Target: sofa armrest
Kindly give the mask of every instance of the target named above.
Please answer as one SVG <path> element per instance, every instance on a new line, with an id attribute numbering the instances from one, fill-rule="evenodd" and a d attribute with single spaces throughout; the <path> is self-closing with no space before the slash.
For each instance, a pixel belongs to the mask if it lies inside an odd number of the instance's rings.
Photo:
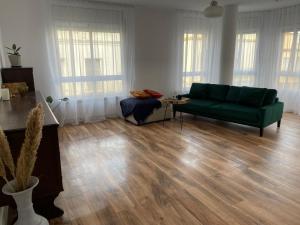
<path id="1" fill-rule="evenodd" d="M 283 113 L 284 103 L 280 102 L 276 102 L 276 103 L 262 107 L 263 108 L 260 108 L 261 119 L 260 126 L 262 128 L 267 127 L 267 126 L 272 124 L 281 120 Z"/>

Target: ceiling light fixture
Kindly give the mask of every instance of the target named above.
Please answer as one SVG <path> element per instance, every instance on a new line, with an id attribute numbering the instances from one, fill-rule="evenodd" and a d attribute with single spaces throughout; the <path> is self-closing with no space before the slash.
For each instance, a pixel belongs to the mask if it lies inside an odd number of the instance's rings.
<path id="1" fill-rule="evenodd" d="M 213 0 L 210 5 L 211 6 L 207 7 L 204 11 L 204 14 L 205 16 L 210 18 L 221 17 L 223 16 L 223 11 L 224 11 L 223 7 L 218 5 L 218 2 Z"/>

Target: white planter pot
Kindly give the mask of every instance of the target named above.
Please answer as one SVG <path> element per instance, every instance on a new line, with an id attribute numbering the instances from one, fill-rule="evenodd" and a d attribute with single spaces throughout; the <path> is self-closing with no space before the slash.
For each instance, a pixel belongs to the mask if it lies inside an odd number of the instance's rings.
<path id="1" fill-rule="evenodd" d="M 21 56 L 19 55 L 8 55 L 10 62 L 12 67 L 21 67 Z"/>
<path id="2" fill-rule="evenodd" d="M 30 179 L 30 183 L 29 188 L 23 191 L 18 192 L 14 192 L 11 188 L 11 187 L 15 187 L 16 183 L 16 181 L 14 180 L 9 182 L 9 184 L 5 184 L 2 189 L 2 191 L 4 194 L 12 196 L 16 202 L 18 214 L 18 218 L 14 225 L 49 225 L 48 221 L 43 217 L 35 213 L 32 202 L 32 192 L 34 188 L 38 185 L 39 181 L 37 177 L 32 176 Z"/>

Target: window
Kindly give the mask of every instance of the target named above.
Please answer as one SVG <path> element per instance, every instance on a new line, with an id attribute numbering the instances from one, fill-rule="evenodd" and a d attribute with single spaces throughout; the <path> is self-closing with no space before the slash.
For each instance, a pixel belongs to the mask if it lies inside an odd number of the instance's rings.
<path id="1" fill-rule="evenodd" d="M 235 60 L 233 82 L 234 85 L 247 86 L 253 86 L 255 81 L 256 68 L 257 42 L 257 34 L 255 33 L 241 33 L 237 35 L 236 40 Z"/>
<path id="2" fill-rule="evenodd" d="M 107 95 L 121 93 L 123 89 L 123 81 L 121 57 L 121 34 L 117 32 L 105 32 L 94 30 L 83 30 L 57 29 L 57 38 L 61 80 L 62 96 L 86 96 L 98 94 Z"/>
<path id="3" fill-rule="evenodd" d="M 183 90 L 188 90 L 191 86 L 193 82 L 205 82 L 204 65 L 205 56 L 204 58 L 205 48 L 204 50 L 205 42 L 205 35 L 200 33 L 185 33 L 184 35 L 183 58 L 183 76 L 182 80 L 183 86 Z"/>
<path id="4" fill-rule="evenodd" d="M 94 59 L 90 58 L 86 58 L 85 61 L 85 68 L 87 69 L 86 73 L 89 75 L 94 75 L 92 74 L 100 75 L 104 73 L 103 70 L 103 59 L 97 58 Z M 94 70 L 92 69 L 95 68 Z"/>
<path id="5" fill-rule="evenodd" d="M 278 82 L 278 86 L 282 88 L 298 88 L 300 85 L 300 31 L 297 31 L 293 32 L 287 32 L 283 33 L 281 52 L 280 67 L 280 72 Z"/>

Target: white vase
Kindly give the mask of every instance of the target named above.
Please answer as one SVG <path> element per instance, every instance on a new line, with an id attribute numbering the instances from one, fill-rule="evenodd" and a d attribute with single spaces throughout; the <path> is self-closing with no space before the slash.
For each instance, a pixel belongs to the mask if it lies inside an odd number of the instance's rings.
<path id="1" fill-rule="evenodd" d="M 23 191 L 18 192 L 14 192 L 11 187 L 15 187 L 16 183 L 16 181 L 15 180 L 11 181 L 3 186 L 2 191 L 4 194 L 12 196 L 16 202 L 18 214 L 18 218 L 14 225 L 49 225 L 48 220 L 43 217 L 35 213 L 34 208 L 33 210 L 32 196 L 32 192 L 34 188 L 38 185 L 39 181 L 37 177 L 35 177 L 31 176 L 29 183 L 29 188 Z"/>
<path id="2" fill-rule="evenodd" d="M 12 67 L 21 67 L 21 56 L 19 55 L 8 55 L 10 62 Z"/>

